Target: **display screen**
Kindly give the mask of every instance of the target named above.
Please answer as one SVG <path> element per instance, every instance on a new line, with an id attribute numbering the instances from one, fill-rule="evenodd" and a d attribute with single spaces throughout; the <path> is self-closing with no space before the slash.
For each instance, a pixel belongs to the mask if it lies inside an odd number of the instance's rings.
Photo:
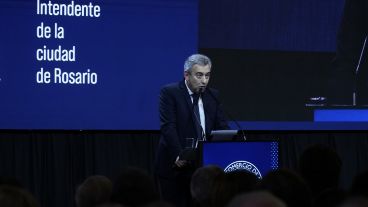
<path id="1" fill-rule="evenodd" d="M 102 1 L 88 0 L 61 1 L 53 0 L 0 0 L 0 24 L 3 29 L 0 35 L 0 129 L 50 129 L 135 130 L 159 128 L 158 99 L 160 88 L 165 84 L 183 79 L 183 61 L 190 55 L 197 52 L 198 38 L 198 0 L 136 0 L 132 1 L 118 0 L 106 0 Z"/>
<path id="2" fill-rule="evenodd" d="M 199 50 L 213 58 L 213 68 L 210 84 L 219 90 L 224 108 L 242 128 L 246 130 L 325 130 L 368 129 L 368 123 L 366 118 L 354 118 L 357 114 L 352 110 L 347 113 L 339 112 L 347 108 L 341 107 L 337 109 L 337 119 L 321 122 L 315 120 L 317 110 L 330 110 L 325 102 L 328 98 L 326 93 L 327 83 L 333 75 L 328 71 L 333 67 L 331 63 L 335 56 L 337 38 L 344 7 L 344 0 L 328 0 L 324 1 L 314 0 L 305 1 L 301 0 L 283 0 L 237 1 L 215 0 L 200 0 Z M 355 94 L 351 94 L 352 101 Z M 240 128 L 233 124 L 235 129 Z"/>
<path id="3" fill-rule="evenodd" d="M 193 53 L 202 53 L 212 58 L 212 66 L 210 86 L 219 90 L 219 97 L 232 128 L 249 130 L 348 129 L 368 129 L 367 118 L 354 118 L 357 113 L 349 114 L 337 111 L 336 116 L 343 115 L 334 119 L 315 119 L 324 108 L 316 108 L 310 102 L 311 97 L 325 97 L 325 87 L 329 77 L 328 70 L 335 55 L 337 34 L 344 6 L 344 0 L 285 0 L 238 1 L 216 0 L 107 0 L 103 1 L 87 0 L 0 0 L 0 24 L 3 29 L 0 35 L 0 129 L 127 130 L 159 130 L 158 98 L 160 89 L 163 85 L 182 80 L 184 60 Z"/>

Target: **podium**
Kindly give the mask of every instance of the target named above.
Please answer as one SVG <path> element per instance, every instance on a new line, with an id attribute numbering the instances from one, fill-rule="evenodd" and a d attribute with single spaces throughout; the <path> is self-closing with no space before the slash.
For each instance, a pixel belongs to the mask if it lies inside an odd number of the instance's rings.
<path id="1" fill-rule="evenodd" d="M 199 146 L 199 150 L 200 166 L 211 165 L 216 165 L 222 168 L 225 172 L 229 172 L 237 170 L 246 170 L 255 174 L 260 179 L 266 174 L 270 171 L 278 168 L 279 152 L 279 146 L 278 141 L 272 141 L 220 141 L 200 142 Z"/>

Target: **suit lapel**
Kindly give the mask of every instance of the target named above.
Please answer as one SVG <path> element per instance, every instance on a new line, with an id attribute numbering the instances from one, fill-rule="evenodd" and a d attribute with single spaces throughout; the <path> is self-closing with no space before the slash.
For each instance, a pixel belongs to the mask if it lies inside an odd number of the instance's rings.
<path id="1" fill-rule="evenodd" d="M 187 106 L 189 110 L 190 111 L 192 112 L 193 110 L 191 98 L 184 82 L 185 81 L 181 81 L 179 86 L 182 93 L 187 103 Z"/>

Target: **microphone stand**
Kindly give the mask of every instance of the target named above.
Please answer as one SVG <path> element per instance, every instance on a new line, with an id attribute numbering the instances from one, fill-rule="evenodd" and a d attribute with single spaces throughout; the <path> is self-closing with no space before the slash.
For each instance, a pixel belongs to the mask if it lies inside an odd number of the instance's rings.
<path id="1" fill-rule="evenodd" d="M 355 71 L 355 83 L 353 95 L 353 106 L 356 106 L 356 102 L 357 88 L 357 83 L 356 83 L 358 78 L 357 77 L 360 67 L 362 59 L 365 49 L 368 36 L 366 36 L 364 40 L 363 46 L 361 50 L 359 58 Z"/>
<path id="2" fill-rule="evenodd" d="M 230 113 L 225 110 L 223 110 L 230 120 L 234 122 L 236 125 L 239 131 L 241 131 L 242 135 L 242 137 L 243 141 L 246 141 L 247 140 L 245 135 L 244 131 L 236 120 L 232 117 Z M 211 96 L 215 101 L 218 105 L 222 105 L 220 101 L 217 98 L 211 91 L 210 89 L 207 90 Z"/>

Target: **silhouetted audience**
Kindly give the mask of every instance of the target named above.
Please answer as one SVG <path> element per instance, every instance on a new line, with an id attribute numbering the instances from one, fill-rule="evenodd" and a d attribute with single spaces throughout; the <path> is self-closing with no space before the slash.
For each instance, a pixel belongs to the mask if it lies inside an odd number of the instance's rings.
<path id="1" fill-rule="evenodd" d="M 112 203 L 106 203 L 102 204 L 95 207 L 127 207 L 122 205 L 121 204 L 113 203 Z"/>
<path id="2" fill-rule="evenodd" d="M 366 171 L 359 174 L 354 177 L 350 191 L 350 194 L 353 196 L 363 196 L 367 198 L 368 198 L 368 171 Z"/>
<path id="3" fill-rule="evenodd" d="M 94 207 L 101 204 L 108 202 L 109 202 L 112 191 L 112 182 L 107 177 L 99 175 L 94 175 L 96 176 L 91 176 L 86 179 L 82 184 L 77 187 L 75 198 L 77 207 Z"/>
<path id="4" fill-rule="evenodd" d="M 365 197 L 354 197 L 347 199 L 343 204 L 338 207 L 368 207 L 368 199 Z"/>
<path id="5" fill-rule="evenodd" d="M 301 175 L 287 169 L 279 169 L 269 172 L 260 181 L 255 174 L 245 170 L 238 170 L 225 173 L 220 167 L 213 165 L 205 166 L 197 169 L 191 177 L 190 191 L 196 207 L 318 207 L 368 207 L 368 170 L 358 175 L 354 178 L 349 194 L 339 188 L 339 178 L 342 165 L 341 159 L 333 149 L 325 145 L 317 144 L 309 147 L 303 152 L 299 160 L 299 168 Z M 75 198 L 77 207 L 176 207 L 166 201 L 160 200 L 152 179 L 144 170 L 130 167 L 124 169 L 113 183 L 106 177 L 98 175 L 88 177 L 84 182 L 77 187 Z M 0 207 L 39 207 L 38 202 L 28 191 L 24 190 L 16 179 L 0 177 Z"/>
<path id="6" fill-rule="evenodd" d="M 196 205 L 203 207 L 208 207 L 212 206 L 211 203 L 211 196 L 213 193 L 212 191 L 214 187 L 214 182 L 216 178 L 220 176 L 224 176 L 224 172 L 220 167 L 213 165 L 209 165 L 197 169 L 193 174 L 192 176 L 190 188 L 191 188 L 191 194 L 195 204 Z"/>
<path id="7" fill-rule="evenodd" d="M 342 164 L 342 162 L 335 150 L 328 146 L 320 144 L 316 144 L 311 146 L 304 150 L 299 160 L 299 169 L 302 176 L 310 187 L 314 198 L 324 191 L 330 189 L 337 189 L 339 186 L 339 181 Z"/>
<path id="8" fill-rule="evenodd" d="M 33 195 L 24 189 L 18 187 L 3 185 L 1 186 L 0 187 L 0 206 L 3 207 L 36 207 L 40 206 L 36 199 L 32 196 Z"/>
<path id="9" fill-rule="evenodd" d="M 278 198 L 274 196 L 268 192 L 264 191 L 255 191 L 257 192 L 252 192 L 244 194 L 240 194 L 230 201 L 230 203 L 226 206 L 229 207 L 287 207 L 285 203 Z"/>
<path id="10" fill-rule="evenodd" d="M 279 169 L 270 172 L 264 176 L 260 183 L 260 187 L 262 190 L 266 190 L 270 192 L 274 195 L 279 198 L 286 203 L 288 207 L 311 207 L 312 203 L 312 199 L 310 189 L 301 176 L 287 169 Z"/>
<path id="11" fill-rule="evenodd" d="M 314 198 L 314 207 L 336 207 L 342 204 L 342 202 L 346 199 L 347 195 L 345 191 L 341 189 L 335 188 L 330 188 L 332 189 L 328 189 L 322 192 Z"/>
<path id="12" fill-rule="evenodd" d="M 136 168 L 125 168 L 115 181 L 113 185 L 112 202 L 117 203 L 131 207 L 141 206 L 159 200 L 159 197 L 156 191 L 152 178 L 144 171 L 140 169 Z"/>
<path id="13" fill-rule="evenodd" d="M 222 207 L 227 205 L 231 199 L 232 199 L 237 195 L 243 193 L 250 192 L 255 189 L 259 181 L 259 179 L 252 173 L 248 171 L 242 170 L 238 170 L 226 173 L 225 172 L 225 176 L 221 177 L 217 177 L 215 180 L 214 195 L 213 193 L 212 206 L 215 207 Z"/>
<path id="14" fill-rule="evenodd" d="M 155 202 L 142 206 L 145 207 L 173 207 L 175 206 L 165 201 L 155 201 Z"/>

